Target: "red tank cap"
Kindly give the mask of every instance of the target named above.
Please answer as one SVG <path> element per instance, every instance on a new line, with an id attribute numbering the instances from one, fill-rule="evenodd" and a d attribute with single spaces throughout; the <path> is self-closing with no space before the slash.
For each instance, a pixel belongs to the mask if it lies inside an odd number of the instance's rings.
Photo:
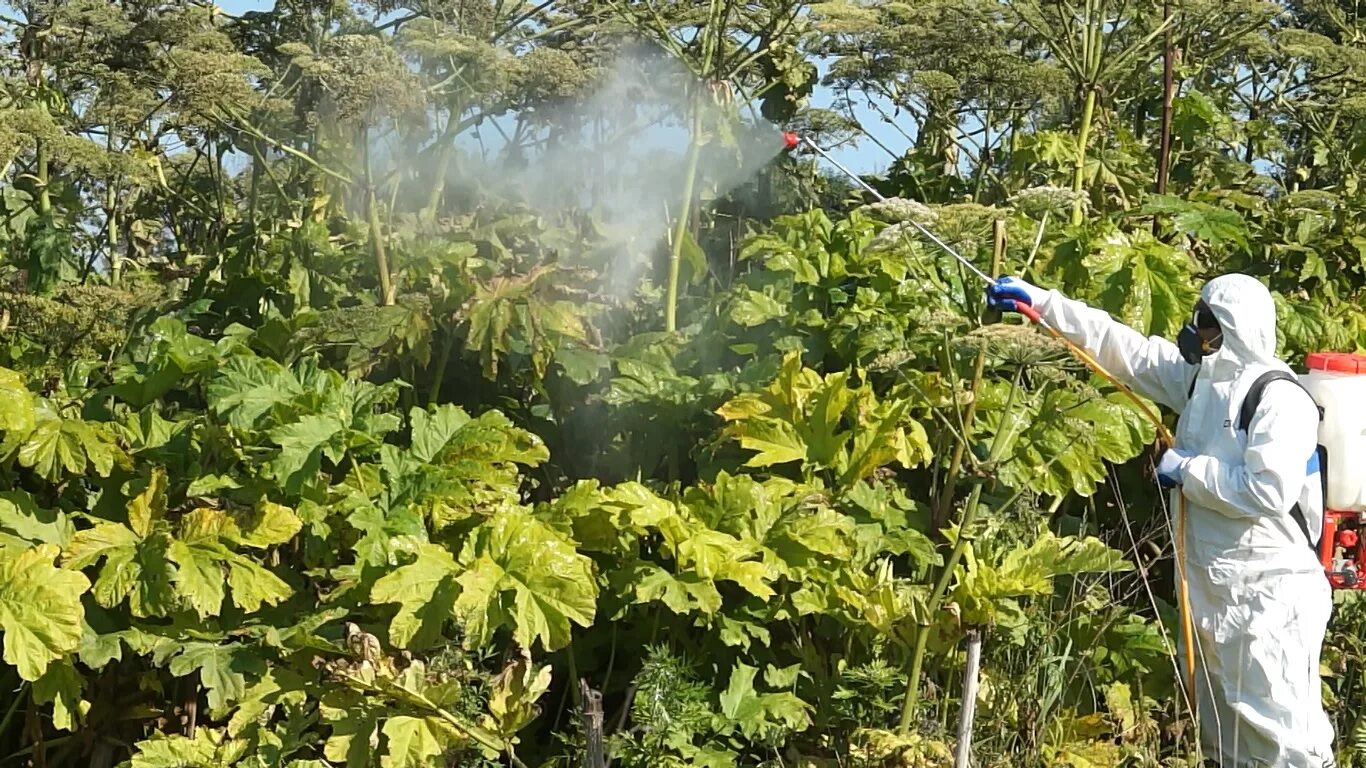
<path id="1" fill-rule="evenodd" d="M 1337 533 L 1337 538 L 1340 545 L 1346 548 L 1350 548 L 1355 547 L 1359 540 L 1356 532 L 1351 530 L 1344 530 Z"/>
<path id="2" fill-rule="evenodd" d="M 1366 375 L 1366 356 L 1352 353 L 1323 352 L 1309 354 L 1306 358 L 1306 365 L 1311 370 L 1315 370 L 1356 375 Z"/>

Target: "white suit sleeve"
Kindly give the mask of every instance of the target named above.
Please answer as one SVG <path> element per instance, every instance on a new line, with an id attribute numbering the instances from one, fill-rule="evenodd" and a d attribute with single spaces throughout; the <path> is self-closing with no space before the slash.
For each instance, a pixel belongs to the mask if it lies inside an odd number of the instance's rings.
<path id="1" fill-rule="evenodd" d="M 1190 459 L 1182 470 L 1183 491 L 1191 501 L 1217 511 L 1226 516 L 1243 518 L 1288 514 L 1299 498 L 1308 476 L 1308 461 L 1318 446 L 1318 409 L 1305 394 L 1289 383 L 1274 382 L 1268 386 L 1248 428 L 1246 447 L 1241 462 L 1229 462 L 1210 456 L 1197 456 Z"/>
<path id="2" fill-rule="evenodd" d="M 1089 352 L 1104 368 L 1144 397 L 1180 411 L 1187 401 L 1190 385 L 1196 373 L 1195 367 L 1186 363 L 1175 344 L 1159 337 L 1147 337 L 1114 319 L 1106 312 L 1067 297 L 1052 289 L 1044 301 L 1036 303 L 1036 307 L 1045 321 L 1071 341 Z"/>

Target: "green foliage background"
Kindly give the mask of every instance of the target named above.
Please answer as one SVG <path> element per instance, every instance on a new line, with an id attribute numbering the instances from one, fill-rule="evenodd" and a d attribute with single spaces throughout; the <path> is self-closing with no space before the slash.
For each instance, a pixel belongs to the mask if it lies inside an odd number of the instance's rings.
<path id="1" fill-rule="evenodd" d="M 1235 269 L 1259 276 L 1276 293 L 1283 354 L 1366 348 L 1366 192 L 1359 186 L 1366 153 L 1366 18 L 1347 0 L 1044 1 L 547 0 L 288 0 L 239 18 L 191 0 L 16 0 L 0 15 L 0 647 L 0 765 L 122 767 L 584 765 L 584 685 L 602 697 L 607 755 L 619 766 L 932 766 L 951 765 L 967 632 L 985 637 L 973 756 L 979 766 L 1194 766 L 1169 645 L 1175 628 L 1167 511 L 1149 473 L 1154 430 L 1131 404 L 1036 331 L 985 313 L 979 284 L 907 224 L 919 220 L 978 263 L 1062 289 L 1151 334 L 1173 335 L 1205 278 Z M 670 225 L 626 249 L 638 280 L 614 286 L 621 248 L 594 203 L 630 184 L 592 161 L 648 131 L 626 112 L 582 121 L 578 110 L 626 53 L 674 65 L 664 123 L 683 136 Z M 829 142 L 860 136 L 852 105 L 870 99 L 909 140 L 872 184 L 897 200 L 878 205 L 805 155 L 776 155 L 780 127 Z M 1342 766 L 1366 765 L 1361 602 L 1341 594 L 1322 669 Z M 486 186 L 482 167 L 525 168 L 564 145 L 583 157 L 579 196 L 550 210 Z M 715 157 L 756 167 L 738 187 L 717 186 Z M 818 77 L 839 97 L 829 109 L 809 103 Z"/>

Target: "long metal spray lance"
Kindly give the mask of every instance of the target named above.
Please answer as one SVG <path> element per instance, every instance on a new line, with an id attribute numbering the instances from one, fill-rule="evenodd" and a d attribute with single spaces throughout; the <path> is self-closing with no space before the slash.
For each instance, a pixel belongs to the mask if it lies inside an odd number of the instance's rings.
<path id="1" fill-rule="evenodd" d="M 852 180 L 879 200 L 886 203 L 887 198 L 836 160 L 827 152 L 813 141 L 806 137 L 802 137 L 792 133 L 784 133 L 784 142 L 788 150 L 792 150 L 804 142 Z M 989 284 L 994 286 L 998 282 L 941 240 L 930 231 L 911 218 L 907 219 L 918 231 L 956 259 L 962 265 Z M 1032 320 L 1039 322 L 1038 313 L 1025 313 L 1030 315 Z"/>
<path id="2" fill-rule="evenodd" d="M 1115 386 L 1136 404 L 1156 429 L 1160 443 L 1170 448 L 1174 446 L 1174 438 L 1157 413 L 1128 386 L 1111 374 L 1089 353 L 1046 322 L 1032 306 L 1016 302 L 1016 310 L 1060 341 L 1092 370 Z M 1194 704 L 1194 648 L 1184 556 L 1186 505 L 1184 495 L 1179 494 L 1179 505 L 1176 556 L 1184 638 L 1187 664 L 1187 690 Z M 857 175 L 845 167 L 811 139 L 794 133 L 783 133 L 785 148 L 790 151 L 804 143 L 882 203 L 888 199 Z M 998 281 L 984 272 L 922 225 L 910 218 L 909 223 L 923 235 L 938 246 L 984 282 L 994 287 Z"/>

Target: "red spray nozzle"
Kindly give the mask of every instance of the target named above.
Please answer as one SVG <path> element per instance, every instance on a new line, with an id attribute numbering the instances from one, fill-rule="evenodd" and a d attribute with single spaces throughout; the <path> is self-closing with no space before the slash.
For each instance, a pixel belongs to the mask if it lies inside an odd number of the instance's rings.
<path id="1" fill-rule="evenodd" d="M 783 135 L 785 149 L 789 151 L 796 149 L 801 144 L 801 139 L 796 133 L 790 132 L 784 132 Z"/>

